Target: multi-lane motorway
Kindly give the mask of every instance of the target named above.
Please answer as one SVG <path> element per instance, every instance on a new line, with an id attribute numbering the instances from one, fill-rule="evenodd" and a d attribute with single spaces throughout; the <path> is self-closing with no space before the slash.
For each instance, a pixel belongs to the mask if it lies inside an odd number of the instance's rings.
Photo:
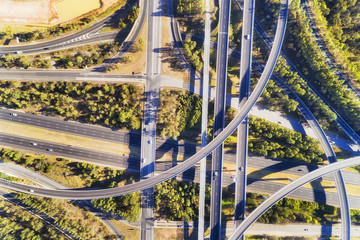
<path id="1" fill-rule="evenodd" d="M 160 95 L 160 86 L 161 62 L 162 32 L 162 0 L 157 0 L 155 1 L 147 1 L 148 15 L 147 44 L 146 77 L 145 91 L 144 114 L 142 123 L 141 138 L 141 149 L 140 176 L 141 180 L 145 180 L 154 176 L 156 155 L 156 118 Z M 141 240 L 154 239 L 154 191 L 153 186 L 144 190 L 141 195 L 141 231 L 140 236 Z"/>
<path id="2" fill-rule="evenodd" d="M 90 198 L 95 198 L 107 196 L 115 196 L 120 195 L 134 191 L 145 189 L 174 176 L 184 171 L 204 157 L 221 144 L 224 139 L 231 134 L 231 133 L 246 116 L 260 95 L 270 76 L 279 53 L 284 33 L 287 13 L 287 3 L 282 5 L 282 9 L 280 11 L 278 26 L 272 51 L 271 51 L 268 63 L 266 65 L 263 73 L 258 84 L 251 95 L 249 99 L 245 104 L 243 108 L 235 118 L 223 132 L 218 135 L 210 144 L 183 163 L 163 173 L 149 179 L 126 186 L 112 189 L 81 191 L 71 190 L 47 191 L 43 189 L 35 188 L 31 187 L 34 191 L 35 195 L 49 196 L 65 198 L 71 194 L 71 198 L 80 198 L 85 199 L 90 197 L 89 193 L 101 194 Z M 19 190 L 24 192 L 28 192 L 29 187 L 4 181 L 1 181 L 1 184 L 10 188 Z M 347 240 L 347 235 L 343 237 Z M 220 35 L 224 32 L 220 31 Z"/>
<path id="3" fill-rule="evenodd" d="M 247 100 L 250 93 L 250 82 L 251 74 L 252 54 L 253 28 L 255 5 L 255 0 L 244 0 L 243 20 L 241 46 L 240 76 L 239 97 L 239 111 Z M 237 132 L 237 147 L 236 168 L 235 177 L 236 175 L 235 190 L 235 212 L 234 214 L 235 226 L 238 226 L 245 216 L 246 196 L 247 174 L 248 144 L 248 127 L 249 129 L 248 117 L 246 117 L 244 121 L 239 126 Z"/>
<path id="4" fill-rule="evenodd" d="M 215 89 L 216 91 L 214 111 L 213 135 L 215 138 L 223 131 L 225 124 L 226 91 L 228 60 L 229 34 L 230 20 L 231 0 L 224 0 L 220 2 L 220 5 L 218 40 L 219 46 L 217 50 L 216 69 L 216 85 Z M 212 156 L 211 189 L 210 212 L 210 239 L 214 240 L 221 239 L 221 228 L 222 196 L 222 192 L 223 148 L 223 144 L 220 144 L 213 152 Z"/>

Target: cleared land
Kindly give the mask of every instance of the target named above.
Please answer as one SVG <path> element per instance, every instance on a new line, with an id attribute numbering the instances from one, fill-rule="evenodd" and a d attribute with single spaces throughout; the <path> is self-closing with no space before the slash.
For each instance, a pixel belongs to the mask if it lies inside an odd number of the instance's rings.
<path id="1" fill-rule="evenodd" d="M 55 5 L 61 22 L 65 22 L 82 15 L 92 11 L 100 8 L 101 4 L 100 0 L 64 0 L 60 1 L 57 1 Z"/>
<path id="2" fill-rule="evenodd" d="M 51 0 L 31 0 L 25 1 L 5 0 L 1 0 L 0 17 L 0 21 L 9 22 L 17 22 L 30 23 L 28 22 L 37 23 L 50 23 L 51 19 L 56 18 L 56 12 L 52 9 L 51 4 Z"/>

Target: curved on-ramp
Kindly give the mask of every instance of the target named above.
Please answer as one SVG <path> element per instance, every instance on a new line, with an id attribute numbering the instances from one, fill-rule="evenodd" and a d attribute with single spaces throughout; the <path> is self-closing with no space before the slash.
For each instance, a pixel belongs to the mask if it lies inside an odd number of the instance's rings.
<path id="1" fill-rule="evenodd" d="M 341 169 L 350 167 L 360 165 L 360 157 L 355 157 L 328 165 L 311 172 L 297 179 L 284 187 L 279 191 L 275 193 L 271 196 L 259 206 L 239 225 L 228 239 L 231 240 L 239 239 L 246 229 L 253 223 L 268 209 L 281 199 L 290 193 L 294 191 L 300 187 L 327 174 L 331 173 L 335 173 Z"/>
<path id="2" fill-rule="evenodd" d="M 0 185 L 6 188 L 39 196 L 56 198 L 71 199 L 97 199 L 118 196 L 146 189 L 171 178 L 187 170 L 209 154 L 229 136 L 245 118 L 260 96 L 273 71 L 277 58 L 279 55 L 284 37 L 287 19 L 288 5 L 288 0 L 283 0 L 284 2 L 281 7 L 278 24 L 273 47 L 263 73 L 258 83 L 242 109 L 223 131 L 213 140 L 209 144 L 187 160 L 180 164 L 156 176 L 143 181 L 119 187 L 113 188 L 93 190 L 86 190 L 82 189 L 74 190 L 53 190 L 40 188 L 12 182 L 0 179 Z M 34 191 L 29 192 L 30 188 Z"/>

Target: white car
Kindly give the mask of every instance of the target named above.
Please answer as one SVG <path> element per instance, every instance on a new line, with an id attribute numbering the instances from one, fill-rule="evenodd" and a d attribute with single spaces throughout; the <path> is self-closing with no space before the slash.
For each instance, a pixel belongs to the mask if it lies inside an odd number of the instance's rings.
<path id="1" fill-rule="evenodd" d="M 10 113 L 10 115 L 14 116 L 18 116 L 17 115 L 16 113 Z"/>
<path id="2" fill-rule="evenodd" d="M 32 141 L 31 145 L 35 146 L 39 145 L 37 143 L 33 142 Z"/>

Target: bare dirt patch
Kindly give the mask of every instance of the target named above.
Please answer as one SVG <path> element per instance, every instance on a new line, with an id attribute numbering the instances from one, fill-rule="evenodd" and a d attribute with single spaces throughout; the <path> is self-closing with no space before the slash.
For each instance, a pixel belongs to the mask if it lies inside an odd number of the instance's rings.
<path id="1" fill-rule="evenodd" d="M 165 75 L 188 82 L 190 81 L 190 77 L 188 72 L 184 69 L 184 65 L 183 67 L 181 61 L 176 55 L 172 49 L 173 47 L 170 40 L 170 35 L 169 18 L 167 14 L 167 3 L 165 0 L 164 5 L 164 12 L 162 32 L 163 37 L 162 40 L 162 74 Z"/>
<path id="2" fill-rule="evenodd" d="M 52 0 L 31 0 L 23 1 L 5 0 L 1 0 L 0 17 L 0 21 L 9 22 L 20 22 L 27 23 L 31 22 L 36 23 L 50 23 L 52 19 L 56 19 L 57 16 L 55 11 L 52 7 Z"/>
<path id="3" fill-rule="evenodd" d="M 168 228 L 158 228 L 156 229 L 155 230 L 155 239 L 164 240 L 180 240 L 184 239 L 193 240 L 197 239 L 197 232 L 196 232 L 191 229 L 186 229 L 184 232 L 184 229 Z"/>
<path id="4" fill-rule="evenodd" d="M 31 24 L 55 24 L 71 20 L 88 13 L 87 15 L 96 14 L 100 14 L 104 12 L 116 3 L 124 1 L 125 0 L 78 0 L 74 1 L 70 0 L 24 0 L 20 1 L 14 0 L 1 0 L 0 17 L 0 22 L 5 22 Z M 73 4 L 77 4 L 74 8 Z"/>
<path id="5" fill-rule="evenodd" d="M 130 74 L 141 75 L 145 73 L 146 59 L 146 49 L 147 23 L 145 23 L 143 27 L 142 31 L 137 41 L 133 46 L 130 51 L 129 51 L 123 56 L 123 60 L 120 61 L 115 69 L 108 72 L 110 74 Z M 142 42 L 143 40 L 143 49 L 141 50 L 138 49 L 141 44 L 140 43 L 140 38 Z M 128 58 L 128 61 L 124 60 Z"/>

